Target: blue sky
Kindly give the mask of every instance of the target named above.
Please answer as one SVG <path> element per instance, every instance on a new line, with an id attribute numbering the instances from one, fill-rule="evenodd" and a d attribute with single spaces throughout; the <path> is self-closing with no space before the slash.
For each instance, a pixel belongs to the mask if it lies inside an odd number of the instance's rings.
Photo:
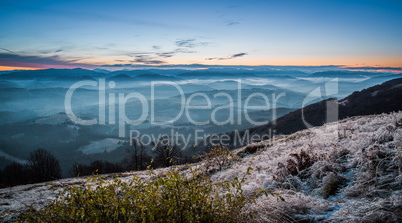
<path id="1" fill-rule="evenodd" d="M 52 67 L 84 67 L 88 68 L 104 65 L 124 64 L 137 65 L 197 64 L 219 65 L 331 65 L 362 66 L 385 66 L 402 67 L 402 1 L 252 1 L 87 1 L 0 1 L 0 66 L 3 70 L 21 67 L 43 68 Z"/>

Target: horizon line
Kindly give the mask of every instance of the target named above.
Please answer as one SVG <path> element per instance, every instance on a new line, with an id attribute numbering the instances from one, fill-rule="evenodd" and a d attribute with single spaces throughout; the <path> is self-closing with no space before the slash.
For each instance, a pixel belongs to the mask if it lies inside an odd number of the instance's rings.
<path id="1" fill-rule="evenodd" d="M 360 66 L 338 65 L 331 64 L 315 65 L 248 65 L 243 64 L 233 65 L 211 65 L 192 63 L 194 64 L 159 64 L 155 65 L 143 64 L 120 64 L 106 65 L 108 64 L 100 65 L 92 65 L 84 66 L 86 65 L 68 66 L 59 66 L 33 67 L 0 66 L 0 71 L 12 71 L 35 70 L 58 69 L 79 69 L 94 70 L 99 69 L 111 71 L 126 70 L 149 69 L 183 69 L 183 70 L 187 69 L 200 70 L 212 68 L 256 68 L 260 67 L 273 68 L 338 68 L 343 70 L 347 70 L 349 69 L 357 71 L 386 72 L 402 72 L 402 67 L 396 66 L 382 66 L 378 65 L 372 66 Z"/>

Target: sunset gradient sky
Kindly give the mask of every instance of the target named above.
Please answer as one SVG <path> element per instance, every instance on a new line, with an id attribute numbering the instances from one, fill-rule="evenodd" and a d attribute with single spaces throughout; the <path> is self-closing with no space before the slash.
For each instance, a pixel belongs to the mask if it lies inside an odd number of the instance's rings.
<path id="1" fill-rule="evenodd" d="M 0 0 L 0 70 L 48 68 L 104 68 L 127 67 L 134 68 L 139 65 L 203 64 L 208 65 L 341 65 L 353 67 L 402 67 L 402 1 L 379 1 L 363 0 L 333 1 L 292 1 L 288 0 L 274 1 L 265 0 L 233 1 L 143 1 L 54 1 L 22 1 Z"/>

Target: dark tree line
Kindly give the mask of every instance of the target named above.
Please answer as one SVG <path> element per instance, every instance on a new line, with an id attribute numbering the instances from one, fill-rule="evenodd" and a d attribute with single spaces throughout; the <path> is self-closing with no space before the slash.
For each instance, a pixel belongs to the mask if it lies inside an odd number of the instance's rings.
<path id="1" fill-rule="evenodd" d="M 107 161 L 95 160 L 88 165 L 78 164 L 74 164 L 74 165 L 70 173 L 71 176 L 74 177 L 81 176 L 85 176 L 95 174 L 101 174 L 114 173 L 123 172 L 123 168 L 122 164 L 118 163 L 114 163 Z"/>
<path id="2" fill-rule="evenodd" d="M 152 150 L 134 139 L 132 145 L 128 151 L 127 156 L 121 162 L 113 163 L 108 161 L 96 160 L 88 164 L 74 164 L 69 173 L 70 177 L 85 176 L 95 174 L 117 173 L 125 171 L 135 171 L 146 170 L 148 166 L 152 166 L 153 168 L 168 167 L 173 165 L 177 165 L 196 162 L 197 160 L 188 156 L 183 156 L 182 149 L 169 138 L 165 137 L 152 143 Z M 61 171 L 59 162 L 49 151 L 42 149 L 38 149 L 30 153 L 28 160 L 26 164 L 22 164 L 14 162 L 4 168 L 0 173 L 0 187 L 6 187 L 25 184 L 43 182 L 49 181 L 61 178 Z"/>
<path id="3" fill-rule="evenodd" d="M 131 171 L 146 170 L 148 166 L 155 168 L 168 167 L 174 165 L 178 165 L 186 163 L 192 163 L 198 160 L 190 156 L 184 156 L 182 152 L 182 148 L 178 145 L 171 139 L 167 137 L 163 137 L 158 140 L 154 142 L 152 142 L 150 147 L 145 147 L 142 143 L 135 140 L 132 141 L 132 146 L 129 151 L 129 157 L 123 160 L 124 166 L 126 171 Z"/>
<path id="4" fill-rule="evenodd" d="M 51 153 L 44 149 L 38 149 L 30 153 L 26 164 L 22 164 L 14 162 L 6 166 L 0 173 L 0 187 L 6 187 L 25 184 L 34 183 L 44 182 L 62 178 L 61 177 L 61 171 L 60 167 L 59 162 Z"/>
<path id="5" fill-rule="evenodd" d="M 113 163 L 106 161 L 97 160 L 92 162 L 88 165 L 80 164 L 74 164 L 70 172 L 71 177 L 84 176 L 95 174 L 99 174 L 116 173 L 126 171 L 137 171 L 146 170 L 150 165 L 154 168 L 167 167 L 180 164 L 195 162 L 196 160 L 191 157 L 183 156 L 181 152 L 181 148 L 174 143 L 173 143 L 171 139 L 164 137 L 155 142 L 152 143 L 152 150 L 136 140 L 132 140 L 132 146 L 127 151 L 127 157 L 118 163 Z"/>

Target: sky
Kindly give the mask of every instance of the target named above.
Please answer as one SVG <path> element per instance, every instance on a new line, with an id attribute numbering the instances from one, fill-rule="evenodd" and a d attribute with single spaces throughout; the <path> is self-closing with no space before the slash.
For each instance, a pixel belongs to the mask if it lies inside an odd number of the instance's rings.
<path id="1" fill-rule="evenodd" d="M 222 65 L 276 65 L 283 66 L 287 65 L 308 66 L 334 65 L 353 67 L 402 67 L 402 1 L 341 0 L 335 1 L 266 0 L 230 1 L 158 1 L 150 0 L 135 1 L 77 1 L 73 0 L 29 1 L 0 0 L 0 70 L 51 68 L 134 68 L 144 65 L 152 66 L 185 64 Z"/>

